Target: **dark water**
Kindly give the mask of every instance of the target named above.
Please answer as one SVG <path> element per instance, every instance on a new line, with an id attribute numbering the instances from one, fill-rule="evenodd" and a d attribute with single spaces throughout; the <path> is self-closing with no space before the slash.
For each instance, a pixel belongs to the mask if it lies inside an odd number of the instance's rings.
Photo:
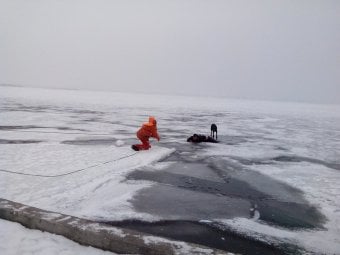
<path id="1" fill-rule="evenodd" d="M 217 225 L 200 223 L 201 220 L 215 221 L 213 219 L 231 219 L 235 217 L 251 218 L 258 217 L 262 222 L 270 225 L 293 230 L 322 229 L 326 219 L 318 210 L 305 199 L 301 191 L 257 172 L 248 169 L 249 165 L 257 163 L 270 164 L 270 162 L 253 162 L 217 157 L 201 157 L 200 152 L 206 145 L 179 144 L 173 143 L 168 147 L 176 147 L 176 152 L 163 161 L 175 162 L 164 169 L 155 171 L 147 168 L 139 169 L 131 173 L 126 177 L 127 181 L 142 180 L 152 181 L 154 185 L 139 192 L 130 201 L 137 211 L 157 216 L 165 220 L 152 223 L 137 221 L 109 222 L 113 225 L 121 226 L 157 235 L 200 244 L 228 251 L 245 254 L 300 254 L 302 250 L 290 244 L 284 243 L 269 243 L 257 240 L 253 237 L 238 234 L 226 228 L 221 228 Z M 248 139 L 237 137 L 233 142 L 240 143 Z M 275 159 L 270 159 L 271 163 L 275 163 Z"/>
<path id="2" fill-rule="evenodd" d="M 104 222 L 114 226 L 123 227 L 151 234 L 188 242 L 195 243 L 235 253 L 244 254 L 264 255 L 281 254 L 302 254 L 302 250 L 295 246 L 284 244 L 276 245 L 260 242 L 237 234 L 232 231 L 226 229 L 222 230 L 211 225 L 192 221 L 180 221 L 182 220 L 174 221 L 162 221 L 151 223 L 132 220 L 133 221 L 110 222 Z"/>

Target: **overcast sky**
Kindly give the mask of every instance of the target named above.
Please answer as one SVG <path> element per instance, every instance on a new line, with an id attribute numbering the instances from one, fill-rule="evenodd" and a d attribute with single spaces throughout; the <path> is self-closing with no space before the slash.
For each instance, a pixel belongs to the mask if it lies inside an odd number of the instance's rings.
<path id="1" fill-rule="evenodd" d="M 0 83 L 7 83 L 30 86 L 65 88 L 78 88 L 133 92 L 218 96 L 235 98 L 300 101 L 322 103 L 340 103 L 340 0 L 320 0 L 234 0 L 74 0 L 0 0 Z"/>

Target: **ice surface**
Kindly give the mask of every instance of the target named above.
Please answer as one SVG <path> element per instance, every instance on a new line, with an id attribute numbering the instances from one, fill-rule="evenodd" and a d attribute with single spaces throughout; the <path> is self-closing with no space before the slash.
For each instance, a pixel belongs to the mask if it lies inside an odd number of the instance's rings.
<path id="1" fill-rule="evenodd" d="M 87 147 L 68 145 L 42 145 L 37 147 L 13 145 L 12 148 L 5 146 L 6 156 L 2 155 L 0 168 L 13 170 L 19 173 L 49 175 L 65 174 L 82 168 L 84 171 L 58 177 L 50 178 L 5 173 L 1 173 L 1 179 L 0 192 L 4 198 L 45 209 L 90 218 L 96 216 L 113 220 L 119 213 L 119 207 L 125 213 L 129 210 L 126 202 L 137 190 L 147 186 L 149 184 L 129 184 L 122 182 L 125 174 L 133 169 L 156 162 L 172 152 L 170 149 L 154 146 L 149 151 L 135 152 L 128 147 L 100 147 L 95 150 Z"/>
<path id="2" fill-rule="evenodd" d="M 200 98 L 85 91 L 77 91 L 0 87 L 0 168 L 25 174 L 58 175 L 81 169 L 87 169 L 70 175 L 53 178 L 20 175 L 0 172 L 0 191 L 1 197 L 45 209 L 86 218 L 105 221 L 128 219 L 156 220 L 165 218 L 161 215 L 140 212 L 130 202 L 155 184 L 151 181 L 127 181 L 126 176 L 134 170 L 142 168 L 148 171 L 168 171 L 173 167 L 173 174 L 182 174 L 194 178 L 200 178 L 221 183 L 222 179 L 198 166 L 196 171 L 192 168 L 180 168 L 181 162 L 163 161 L 178 147 L 184 148 L 180 155 L 183 160 L 195 160 L 208 159 L 213 163 L 217 159 L 224 159 L 235 164 L 235 174 L 263 193 L 270 193 L 270 186 L 252 184 L 248 170 L 267 176 L 302 191 L 305 198 L 328 218 L 323 229 L 305 230 L 292 230 L 264 223 L 261 218 L 237 217 L 233 219 L 204 217 L 200 220 L 211 221 L 251 236 L 258 236 L 263 240 L 292 243 L 318 253 L 339 254 L 340 246 L 340 187 L 340 107 L 335 105 L 319 105 L 232 100 L 213 98 Z M 161 139 L 160 143 L 152 139 L 152 150 L 134 153 L 129 146 L 137 141 L 135 133 L 141 124 L 146 121 L 149 115 L 156 116 Z M 220 143 L 192 146 L 187 144 L 186 138 L 194 133 L 210 134 L 210 123 L 217 123 Z M 281 190 L 271 191 L 279 197 Z M 194 197 L 199 197 L 201 193 L 195 193 Z M 281 199 L 287 199 L 283 193 Z M 208 194 L 209 198 L 216 195 Z"/>

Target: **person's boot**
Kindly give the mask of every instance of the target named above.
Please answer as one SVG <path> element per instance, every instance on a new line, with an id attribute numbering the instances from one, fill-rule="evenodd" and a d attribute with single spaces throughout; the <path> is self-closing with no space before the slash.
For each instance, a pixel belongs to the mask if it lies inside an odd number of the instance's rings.
<path id="1" fill-rule="evenodd" d="M 138 145 L 135 144 L 131 146 L 133 150 L 138 151 L 140 150 L 138 146 Z"/>

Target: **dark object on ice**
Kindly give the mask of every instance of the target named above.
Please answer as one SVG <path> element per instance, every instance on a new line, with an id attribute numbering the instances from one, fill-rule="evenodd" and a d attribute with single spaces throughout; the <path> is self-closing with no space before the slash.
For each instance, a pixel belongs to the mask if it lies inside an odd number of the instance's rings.
<path id="1" fill-rule="evenodd" d="M 211 137 L 214 138 L 215 138 L 214 136 L 216 132 L 216 139 L 217 141 L 217 125 L 215 124 L 211 124 Z"/>
<path id="2" fill-rule="evenodd" d="M 209 136 L 201 135 L 194 134 L 194 135 L 188 138 L 187 141 L 188 142 L 199 143 L 203 142 L 218 143 L 218 141 L 213 138 Z"/>
<path id="3" fill-rule="evenodd" d="M 131 146 L 132 149 L 136 151 L 140 151 L 139 150 L 138 146 L 134 144 L 134 145 Z"/>

